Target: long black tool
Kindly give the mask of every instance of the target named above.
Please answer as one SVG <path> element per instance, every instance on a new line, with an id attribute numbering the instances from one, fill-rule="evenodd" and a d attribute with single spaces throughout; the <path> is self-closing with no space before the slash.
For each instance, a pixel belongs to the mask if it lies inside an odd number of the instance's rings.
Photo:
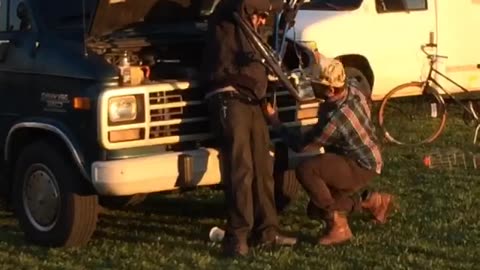
<path id="1" fill-rule="evenodd" d="M 274 75 L 278 77 L 280 81 L 286 88 L 293 97 L 298 101 L 302 103 L 310 99 L 303 99 L 299 94 L 296 88 L 292 84 L 287 77 L 278 63 L 278 59 L 274 55 L 271 50 L 267 49 L 267 46 L 263 44 L 263 42 L 256 32 L 252 28 L 239 14 L 235 12 L 234 17 L 237 22 L 242 30 L 250 41 L 253 46 L 257 49 L 265 60 L 266 64 L 274 74 Z"/>
<path id="2" fill-rule="evenodd" d="M 277 48 L 280 61 L 278 62 L 282 63 L 283 61 L 284 56 L 286 52 L 286 46 L 287 44 L 286 39 L 287 33 L 294 25 L 296 16 L 301 5 L 303 4 L 304 0 L 290 0 L 285 8 L 287 10 L 283 12 L 282 16 L 283 22 L 282 39 L 281 43 L 279 48 Z M 280 32 L 278 28 L 276 33 Z M 274 38 L 278 39 L 278 35 Z"/>
<path id="3" fill-rule="evenodd" d="M 234 16 L 237 21 L 242 29 L 242 30 L 246 32 L 246 35 L 250 42 L 251 44 L 252 42 L 255 47 L 255 48 L 261 52 L 263 57 L 268 58 L 275 62 L 279 62 L 280 61 L 274 51 L 269 45 L 264 42 L 260 36 L 256 31 L 252 29 L 251 25 L 247 22 L 239 15 L 235 11 Z"/>

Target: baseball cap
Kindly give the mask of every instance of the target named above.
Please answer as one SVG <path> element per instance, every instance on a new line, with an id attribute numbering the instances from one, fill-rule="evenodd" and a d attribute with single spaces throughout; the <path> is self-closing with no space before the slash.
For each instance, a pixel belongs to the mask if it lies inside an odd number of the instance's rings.
<path id="1" fill-rule="evenodd" d="M 312 83 L 316 83 L 337 88 L 345 85 L 346 76 L 345 71 L 343 65 L 339 60 L 331 58 L 322 57 L 313 70 L 313 74 Z"/>

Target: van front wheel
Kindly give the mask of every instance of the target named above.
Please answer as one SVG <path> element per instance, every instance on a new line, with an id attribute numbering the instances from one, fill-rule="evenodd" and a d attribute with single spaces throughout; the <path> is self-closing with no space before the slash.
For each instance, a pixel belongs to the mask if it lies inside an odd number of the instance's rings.
<path id="1" fill-rule="evenodd" d="M 16 163 L 12 197 L 16 216 L 19 220 L 19 224 L 27 239 L 33 243 L 43 246 L 66 247 L 84 245 L 89 241 L 96 227 L 98 212 L 97 197 L 91 190 L 76 168 L 60 149 L 45 141 L 40 141 L 24 147 Z"/>

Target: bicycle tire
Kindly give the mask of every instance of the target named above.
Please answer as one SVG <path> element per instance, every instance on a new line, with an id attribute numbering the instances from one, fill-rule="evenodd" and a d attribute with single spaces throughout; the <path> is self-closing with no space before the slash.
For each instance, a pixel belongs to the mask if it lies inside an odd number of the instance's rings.
<path id="1" fill-rule="evenodd" d="M 389 142 L 399 145 L 414 146 L 430 143 L 437 139 L 445 128 L 447 115 L 445 101 L 436 89 L 430 87 L 427 91 L 423 91 L 424 82 L 410 82 L 398 86 L 391 90 L 383 99 L 379 110 L 378 117 L 379 125 L 383 133 L 384 138 Z M 420 98 L 421 97 L 431 96 L 436 103 L 435 110 L 436 108 L 436 115 L 430 118 L 437 118 L 438 126 L 436 126 L 432 132 L 424 138 L 414 142 L 413 141 L 409 142 L 399 138 L 401 136 L 392 136 L 392 130 L 388 130 L 386 123 L 392 119 L 386 119 L 385 112 L 388 104 L 393 100 L 400 97 L 415 98 Z M 407 89 L 418 88 L 420 95 L 407 95 Z M 403 126 L 399 129 L 404 130 L 406 126 Z"/>
<path id="2" fill-rule="evenodd" d="M 470 127 L 474 127 L 478 126 L 479 122 L 480 105 L 479 101 L 468 100 L 466 105 L 467 107 L 470 111 L 465 110 L 463 111 L 463 115 L 462 117 L 465 124 Z"/>

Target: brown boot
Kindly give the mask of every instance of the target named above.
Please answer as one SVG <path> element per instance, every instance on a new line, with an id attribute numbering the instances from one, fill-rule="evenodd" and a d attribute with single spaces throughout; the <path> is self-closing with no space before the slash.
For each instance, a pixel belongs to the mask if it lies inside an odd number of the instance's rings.
<path id="1" fill-rule="evenodd" d="M 322 245 L 327 245 L 338 244 L 346 241 L 352 238 L 353 236 L 348 224 L 348 221 L 346 215 L 335 210 L 332 215 L 331 219 L 327 220 L 327 230 L 326 234 L 319 239 L 318 243 Z"/>
<path id="2" fill-rule="evenodd" d="M 387 219 L 393 207 L 394 198 L 393 195 L 388 194 L 384 193 L 373 192 L 368 199 L 361 203 L 362 208 L 370 212 L 373 216 L 376 223 L 383 224 L 387 222 Z"/>

